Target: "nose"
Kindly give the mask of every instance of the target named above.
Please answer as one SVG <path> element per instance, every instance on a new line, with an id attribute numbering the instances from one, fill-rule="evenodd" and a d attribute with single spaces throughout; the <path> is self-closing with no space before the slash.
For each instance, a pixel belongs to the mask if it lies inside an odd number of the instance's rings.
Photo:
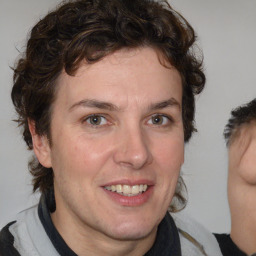
<path id="1" fill-rule="evenodd" d="M 150 148 L 150 143 L 146 136 L 141 129 L 142 128 L 136 127 L 138 128 L 130 128 L 132 129 L 127 128 L 120 132 L 118 138 L 116 138 L 119 142 L 117 143 L 117 147 L 114 154 L 114 161 L 118 164 L 124 167 L 130 168 L 136 170 L 140 169 L 151 163 L 153 159 Z"/>

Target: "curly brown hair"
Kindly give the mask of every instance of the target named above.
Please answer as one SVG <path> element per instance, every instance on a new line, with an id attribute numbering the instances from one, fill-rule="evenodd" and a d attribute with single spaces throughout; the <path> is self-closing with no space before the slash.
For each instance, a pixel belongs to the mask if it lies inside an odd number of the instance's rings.
<path id="1" fill-rule="evenodd" d="M 194 96 L 203 90 L 205 82 L 205 76 L 202 70 L 202 56 L 195 56 L 192 47 L 197 39 L 193 29 L 187 21 L 169 5 L 167 1 L 139 0 L 75 0 L 62 3 L 56 10 L 51 12 L 33 27 L 27 45 L 25 54 L 18 62 L 14 70 L 14 83 L 11 96 L 18 115 L 18 123 L 23 129 L 23 137 L 30 150 L 33 149 L 32 139 L 28 125 L 28 120 L 34 120 L 36 133 L 40 135 L 47 135 L 51 141 L 50 127 L 51 117 L 51 107 L 56 95 L 56 81 L 63 69 L 70 75 L 74 75 L 82 61 L 92 64 L 100 60 L 106 56 L 122 48 L 152 47 L 162 54 L 166 60 L 178 70 L 182 79 L 183 89 L 182 110 L 185 142 L 189 140 L 193 131 L 195 131 L 194 124 L 195 101 Z M 34 177 L 33 181 L 34 191 L 38 189 L 44 193 L 53 187 L 53 169 L 43 167 L 35 158 L 30 161 L 30 171 Z M 180 194 L 175 192 L 179 199 Z"/>
<path id="2" fill-rule="evenodd" d="M 252 122 L 256 122 L 256 98 L 254 98 L 254 99 L 247 103 L 232 110 L 231 112 L 231 116 L 224 130 L 224 136 L 226 143 L 227 146 L 230 146 L 232 143 L 238 136 L 240 129 L 243 125 L 248 124 Z"/>

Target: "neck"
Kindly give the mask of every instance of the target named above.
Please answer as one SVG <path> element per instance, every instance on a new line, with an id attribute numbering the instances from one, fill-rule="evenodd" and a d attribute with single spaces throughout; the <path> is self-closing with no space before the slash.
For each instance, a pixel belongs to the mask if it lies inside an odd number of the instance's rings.
<path id="1" fill-rule="evenodd" d="M 244 252 L 249 255 L 256 252 L 256 199 L 256 187 L 247 183 L 240 179 L 235 177 L 229 177 L 229 200 L 231 215 L 231 231 L 230 235 L 235 244 Z"/>
<path id="2" fill-rule="evenodd" d="M 72 218 L 71 220 L 68 216 L 64 217 L 64 221 L 65 225 L 61 225 L 63 218 L 63 216 L 59 216 L 56 212 L 51 215 L 53 223 L 60 234 L 69 247 L 78 255 L 83 256 L 97 256 L 101 256 L 105 255 L 114 256 L 140 256 L 145 254 L 152 246 L 156 238 L 157 228 L 156 228 L 147 236 L 139 240 L 118 240 L 96 231 L 87 226 L 86 229 L 82 227 L 81 223 L 74 223 Z M 71 231 L 70 227 L 74 227 Z M 70 221 L 73 222 L 70 226 Z"/>

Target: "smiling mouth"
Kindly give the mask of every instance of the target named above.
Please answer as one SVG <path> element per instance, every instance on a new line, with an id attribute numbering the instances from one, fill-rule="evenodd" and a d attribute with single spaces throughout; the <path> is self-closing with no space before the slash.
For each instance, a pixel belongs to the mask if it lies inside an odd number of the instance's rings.
<path id="1" fill-rule="evenodd" d="M 112 192 L 117 193 L 121 195 L 130 197 L 132 196 L 136 196 L 143 193 L 148 190 L 148 185 L 144 184 L 129 186 L 131 185 L 123 185 L 119 184 L 117 185 L 105 186 L 104 189 L 105 189 Z"/>

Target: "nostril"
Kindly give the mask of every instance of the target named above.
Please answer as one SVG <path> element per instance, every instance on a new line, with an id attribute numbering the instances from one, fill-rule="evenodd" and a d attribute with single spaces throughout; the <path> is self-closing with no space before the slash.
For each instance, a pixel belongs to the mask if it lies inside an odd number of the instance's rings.
<path id="1" fill-rule="evenodd" d="M 150 149 L 147 142 L 147 137 L 143 136 L 142 132 L 139 127 L 135 129 L 133 126 L 129 130 L 126 126 L 126 130 L 122 133 L 122 136 L 120 140 L 120 144 L 117 146 L 116 151 L 114 154 L 114 158 L 115 162 L 125 167 L 136 169 L 140 169 L 146 165 L 147 165 L 152 162 L 152 157 Z"/>

